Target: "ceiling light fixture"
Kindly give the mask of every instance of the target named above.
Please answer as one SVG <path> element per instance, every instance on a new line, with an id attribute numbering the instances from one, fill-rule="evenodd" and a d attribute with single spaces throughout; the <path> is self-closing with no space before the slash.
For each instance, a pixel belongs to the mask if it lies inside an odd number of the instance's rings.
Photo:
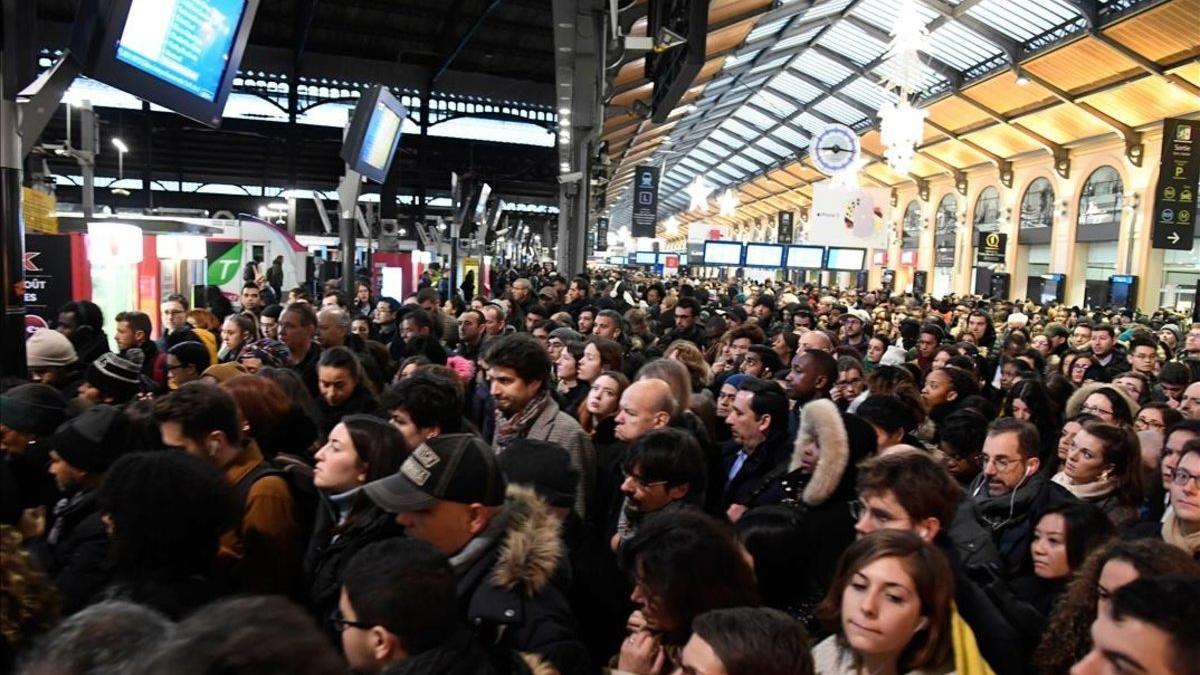
<path id="1" fill-rule="evenodd" d="M 893 38 L 886 52 L 888 69 L 891 73 L 884 85 L 887 90 L 896 90 L 897 99 L 895 103 L 885 103 L 880 110 L 880 134 L 884 147 L 884 154 L 891 169 L 905 176 L 910 170 L 915 153 L 915 146 L 922 140 L 924 121 L 927 111 L 914 107 L 911 101 L 912 94 L 919 88 L 924 72 L 919 53 L 925 48 L 928 36 L 923 17 L 917 12 L 914 0 L 902 0 L 891 34 Z"/>
<path id="2" fill-rule="evenodd" d="M 733 216 L 740 201 L 732 189 L 727 189 L 718 199 L 718 203 L 720 211 L 720 215 L 725 216 Z"/>

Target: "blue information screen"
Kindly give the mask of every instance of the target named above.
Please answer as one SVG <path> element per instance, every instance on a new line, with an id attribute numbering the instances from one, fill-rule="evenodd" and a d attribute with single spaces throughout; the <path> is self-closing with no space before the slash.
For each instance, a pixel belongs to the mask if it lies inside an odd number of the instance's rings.
<path id="1" fill-rule="evenodd" d="M 247 0 L 133 0 L 116 52 L 117 59 L 193 95 L 211 102 L 215 100 L 229 60 L 231 50 Z"/>
<path id="2" fill-rule="evenodd" d="M 360 160 L 381 171 L 387 170 L 390 157 L 397 135 L 401 129 L 401 118 L 390 108 L 382 102 L 377 101 L 365 134 L 360 153 Z"/>

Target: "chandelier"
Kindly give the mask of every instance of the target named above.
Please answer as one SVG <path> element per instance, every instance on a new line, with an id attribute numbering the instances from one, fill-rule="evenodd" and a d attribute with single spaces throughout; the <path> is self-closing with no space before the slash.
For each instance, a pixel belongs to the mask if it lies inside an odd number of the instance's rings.
<path id="1" fill-rule="evenodd" d="M 891 33 L 892 39 L 888 46 L 884 70 L 889 73 L 884 84 L 885 89 L 896 92 L 897 100 L 893 103 L 884 103 L 880 110 L 880 132 L 885 157 L 890 168 L 902 175 L 907 174 L 911 168 L 916 146 L 922 139 L 925 110 L 914 107 L 911 102 L 912 93 L 917 90 L 921 81 L 922 69 L 919 52 L 926 47 L 928 36 L 923 17 L 916 11 L 915 0 L 902 0 Z"/>

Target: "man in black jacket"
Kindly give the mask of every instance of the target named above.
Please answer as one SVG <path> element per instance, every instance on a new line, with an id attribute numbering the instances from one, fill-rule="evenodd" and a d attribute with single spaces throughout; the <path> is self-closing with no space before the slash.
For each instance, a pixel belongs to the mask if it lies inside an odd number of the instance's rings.
<path id="1" fill-rule="evenodd" d="M 102 482 L 105 472 L 127 447 L 129 432 L 129 420 L 120 409 L 106 404 L 98 404 L 60 426 L 51 441 L 51 462 L 49 470 L 63 495 L 55 507 L 49 529 L 32 548 L 35 556 L 53 579 L 62 599 L 64 615 L 82 609 L 103 588 L 108 578 L 106 563 L 110 544 L 95 498 L 95 492 Z M 25 534 L 43 534 L 35 531 Z"/>
<path id="2" fill-rule="evenodd" d="M 694 298 L 681 296 L 674 310 L 674 328 L 659 342 L 664 349 L 676 340 L 685 340 L 691 342 L 703 350 L 706 344 L 703 329 L 697 324 L 701 310 L 700 303 Z"/>
<path id="3" fill-rule="evenodd" d="M 767 489 L 778 477 L 778 469 L 789 461 L 792 449 L 788 441 L 788 401 L 782 389 L 773 382 L 749 378 L 740 385 L 726 420 L 731 429 L 733 439 L 727 447 L 723 459 L 723 474 L 713 478 L 713 485 L 722 485 L 722 507 L 734 522 L 749 508 L 776 502 L 783 496 Z"/>
<path id="4" fill-rule="evenodd" d="M 427 542 L 449 559 L 457 579 L 457 608 L 485 648 L 499 648 L 540 655 L 563 673 L 590 672 L 586 649 L 577 636 L 576 622 L 561 584 L 565 560 L 558 522 L 531 489 L 508 488 L 494 452 L 474 434 L 451 434 L 432 438 L 413 450 L 396 474 L 365 485 L 365 494 L 384 510 L 397 514 L 397 520 L 411 537 Z"/>

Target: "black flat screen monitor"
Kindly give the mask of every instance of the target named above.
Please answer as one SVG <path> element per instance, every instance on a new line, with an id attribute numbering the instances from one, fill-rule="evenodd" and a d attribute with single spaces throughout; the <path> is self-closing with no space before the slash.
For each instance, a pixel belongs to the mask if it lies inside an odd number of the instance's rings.
<path id="1" fill-rule="evenodd" d="M 812 269 L 817 270 L 821 269 L 824 263 L 825 247 L 816 246 L 788 245 L 786 268 L 794 269 Z"/>
<path id="2" fill-rule="evenodd" d="M 634 259 L 635 264 L 644 265 L 653 265 L 657 263 L 659 254 L 653 251 L 641 251 L 636 253 Z"/>
<path id="3" fill-rule="evenodd" d="M 342 145 L 341 156 L 349 168 L 378 183 L 384 183 L 400 140 L 402 127 L 406 114 L 404 106 L 384 87 L 376 85 L 361 96 Z M 483 193 L 471 195 L 478 199 Z"/>
<path id="4" fill-rule="evenodd" d="M 742 266 L 742 244 L 737 242 L 713 241 L 705 241 L 704 248 L 704 264 L 711 266 Z"/>
<path id="5" fill-rule="evenodd" d="M 784 245 L 753 243 L 748 243 L 746 247 L 744 262 L 745 266 L 755 267 L 782 268 L 785 249 Z"/>
<path id="6" fill-rule="evenodd" d="M 214 128 L 218 126 L 245 48 L 260 0 L 112 0 L 104 17 L 99 47 L 94 55 L 83 55 L 84 72 L 93 78 Z"/>
<path id="7" fill-rule="evenodd" d="M 834 271 L 859 271 L 864 268 L 866 249 L 858 248 L 828 247 L 827 251 L 825 268 Z"/>

